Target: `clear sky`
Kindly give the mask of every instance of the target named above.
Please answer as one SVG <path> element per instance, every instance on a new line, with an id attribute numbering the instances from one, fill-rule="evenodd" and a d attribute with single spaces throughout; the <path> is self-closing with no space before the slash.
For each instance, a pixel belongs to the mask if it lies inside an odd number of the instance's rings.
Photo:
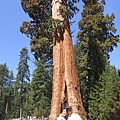
<path id="1" fill-rule="evenodd" d="M 16 68 L 18 67 L 19 57 L 20 52 L 23 47 L 26 47 L 29 51 L 30 58 L 33 59 L 33 55 L 31 55 L 30 51 L 29 40 L 31 40 L 24 35 L 25 34 L 20 33 L 19 29 L 22 23 L 22 21 L 29 21 L 30 19 L 27 14 L 25 14 L 21 7 L 20 0 L 0 0 L 0 64 L 2 64 L 6 63 L 10 70 L 14 70 L 13 71 L 15 75 L 17 73 Z M 120 0 L 114 0 L 116 1 L 110 0 L 106 0 L 107 4 L 105 7 L 105 14 L 111 14 L 112 12 L 114 13 L 116 17 L 114 22 L 117 29 L 117 34 L 119 34 L 120 36 L 120 15 L 119 13 L 120 9 L 119 4 L 120 6 Z M 114 51 L 109 55 L 111 55 L 110 58 L 111 65 L 115 65 L 117 69 L 120 68 L 120 44 L 118 47 L 114 49 Z M 77 25 L 77 21 L 72 27 L 73 30 L 75 30 L 74 36 L 76 36 L 78 26 Z M 29 62 L 31 73 L 34 68 L 34 66 L 31 61 L 30 64 Z M 78 14 L 77 15 L 77 16 L 73 19 L 78 21 L 80 18 Z M 76 39 L 76 37 L 74 37 L 73 40 L 74 42 Z"/>

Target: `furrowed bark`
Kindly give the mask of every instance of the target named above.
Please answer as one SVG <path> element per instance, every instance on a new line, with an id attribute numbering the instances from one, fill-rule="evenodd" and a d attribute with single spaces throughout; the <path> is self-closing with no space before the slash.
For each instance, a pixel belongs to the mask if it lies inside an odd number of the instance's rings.
<path id="1" fill-rule="evenodd" d="M 82 118 L 82 120 L 86 120 L 87 118 L 86 119 L 86 114 L 83 106 L 80 92 L 80 87 L 78 79 L 78 76 L 75 63 L 74 51 L 73 50 L 72 39 L 70 31 L 70 27 L 68 19 L 67 21 L 66 19 L 64 23 L 66 27 L 65 29 L 64 36 L 63 47 L 64 45 L 64 57 L 65 61 L 64 59 L 65 63 L 64 61 L 65 67 L 65 78 L 64 78 L 66 82 L 67 86 L 68 100 L 68 104 L 72 106 L 74 112 L 79 114 Z"/>
<path id="2" fill-rule="evenodd" d="M 64 22 L 65 28 L 58 33 L 55 33 L 54 37 L 53 38 L 53 82 L 52 95 L 51 108 L 51 112 L 49 118 L 49 120 L 56 120 L 60 113 L 67 105 L 71 105 L 73 108 L 73 110 L 74 112 L 79 114 L 82 118 L 82 120 L 87 120 L 86 115 L 82 102 L 81 98 L 80 89 L 79 85 L 77 72 L 76 68 L 74 55 L 72 43 L 72 38 L 70 32 L 70 27 L 68 18 L 66 19 L 64 19 Z M 62 3 L 66 4 L 66 0 L 53 0 L 52 3 L 53 6 L 52 11 L 52 15 L 54 19 L 56 19 L 63 20 L 63 19 L 60 13 L 59 12 L 59 8 L 61 4 Z"/>
<path id="3" fill-rule="evenodd" d="M 52 95 L 51 108 L 51 112 L 49 118 L 49 120 L 55 120 L 57 118 L 61 111 L 62 97 L 61 97 L 63 93 L 64 92 L 60 92 L 64 90 L 63 85 L 64 87 L 63 82 L 64 69 L 63 62 L 64 64 L 63 55 L 63 36 L 62 31 L 60 32 L 55 34 L 54 32 L 53 43 L 53 80 Z M 55 19 L 62 19 L 62 18 L 59 13 L 58 11 L 60 4 L 58 0 L 53 0 L 52 3 L 53 7 L 52 5 L 52 17 Z"/>

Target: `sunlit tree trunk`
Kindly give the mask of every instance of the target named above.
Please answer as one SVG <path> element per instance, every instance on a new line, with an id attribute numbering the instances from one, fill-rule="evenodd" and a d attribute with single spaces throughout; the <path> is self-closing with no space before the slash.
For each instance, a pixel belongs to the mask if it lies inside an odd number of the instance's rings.
<path id="1" fill-rule="evenodd" d="M 61 111 L 61 93 L 62 95 L 61 91 L 62 92 L 64 73 L 64 68 L 63 64 L 64 66 L 63 57 L 63 35 L 61 30 L 61 33 L 54 34 L 53 41 L 53 81 L 52 96 L 51 111 L 51 113 L 49 119 L 51 120 L 55 120 L 60 113 Z M 58 11 L 59 6 L 59 2 L 56 2 L 59 0 L 53 0 L 53 5 L 52 14 L 54 19 L 61 19 L 61 16 L 58 15 L 58 12 L 56 12 L 56 8 Z"/>
<path id="2" fill-rule="evenodd" d="M 74 112 L 79 114 L 82 118 L 82 120 L 86 120 L 86 115 L 82 102 L 80 91 L 80 87 L 78 79 L 77 71 L 76 68 L 74 55 L 72 43 L 72 39 L 70 29 L 69 21 L 67 20 L 66 19 L 64 23 L 67 27 L 65 29 L 64 35 L 64 39 L 63 43 L 64 49 L 63 47 L 64 51 L 64 56 L 65 72 L 64 71 L 65 76 L 64 81 L 66 82 L 67 92 L 68 100 L 68 104 L 72 106 Z"/>
<path id="3" fill-rule="evenodd" d="M 52 95 L 51 112 L 49 118 L 49 120 L 56 120 L 63 108 L 64 108 L 68 105 L 70 105 L 74 108 L 73 109 L 74 112 L 79 114 L 82 118 L 82 120 L 86 120 L 86 116 L 82 102 L 80 93 L 80 89 L 78 79 L 78 77 L 76 69 L 74 55 L 72 43 L 72 38 L 70 32 L 70 28 L 69 21 L 68 19 L 64 19 L 64 24 L 66 27 L 58 33 L 55 33 L 54 37 L 53 38 L 53 82 Z M 66 2 L 66 0 L 53 0 L 52 6 L 53 4 L 52 13 L 52 17 L 55 19 L 63 20 L 63 19 L 59 12 L 58 13 L 59 7 L 61 2 Z"/>
<path id="4" fill-rule="evenodd" d="M 22 103 L 20 101 L 20 120 L 22 120 Z"/>
<path id="5" fill-rule="evenodd" d="M 4 120 L 7 120 L 7 116 L 8 106 L 8 102 L 7 100 L 5 111 Z"/>

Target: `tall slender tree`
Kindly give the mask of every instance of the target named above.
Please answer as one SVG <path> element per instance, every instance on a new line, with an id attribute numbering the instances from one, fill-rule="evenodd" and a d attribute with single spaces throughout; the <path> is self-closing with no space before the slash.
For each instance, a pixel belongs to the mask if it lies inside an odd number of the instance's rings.
<path id="1" fill-rule="evenodd" d="M 33 71 L 33 75 L 32 75 L 33 77 L 31 82 L 30 89 L 29 94 L 30 92 L 29 99 L 29 104 L 33 105 L 29 107 L 32 107 L 28 109 L 30 109 L 31 113 L 31 115 L 34 115 L 40 117 L 47 115 L 49 115 L 50 111 L 51 96 L 52 80 L 51 81 L 52 77 L 50 71 L 51 71 L 49 67 L 49 70 L 47 67 L 47 70 L 43 61 L 39 61 L 36 63 L 36 67 L 38 67 Z"/>
<path id="2" fill-rule="evenodd" d="M 6 119 L 11 118 L 15 118 L 14 114 L 16 110 L 17 109 L 13 109 L 15 108 L 14 104 L 15 100 L 14 97 L 15 99 L 14 92 L 14 79 L 15 81 L 13 71 L 10 71 L 9 74 L 7 86 L 6 92 L 8 96 L 6 97 L 7 101 L 6 108 Z"/>
<path id="3" fill-rule="evenodd" d="M 7 96 L 5 91 L 6 89 L 6 85 L 8 81 L 9 71 L 9 70 L 6 64 L 0 64 L 0 107 L 1 105 L 0 110 L 0 118 L 1 120 L 5 118 L 6 114 L 5 115 L 6 101 L 7 100 L 6 97 Z"/>
<path id="4" fill-rule="evenodd" d="M 8 79 L 3 90 L 4 90 L 4 95 L 5 93 L 4 97 L 5 101 L 5 109 L 4 120 L 7 120 L 10 114 L 10 112 L 12 109 L 11 110 L 11 105 L 13 98 L 13 82 L 14 78 L 13 73 L 14 72 L 10 71 L 9 70 Z"/>
<path id="5" fill-rule="evenodd" d="M 0 119 L 3 120 L 7 120 L 7 119 L 10 115 L 11 107 L 12 97 L 13 99 L 12 95 L 13 97 L 13 81 L 14 77 L 13 76 L 13 72 L 11 71 L 9 71 L 9 69 L 6 64 L 1 64 L 0 67 L 0 86 L 1 94 L 0 98 L 1 96 L 0 103 L 0 107 L 1 105 L 0 110 Z"/>
<path id="6" fill-rule="evenodd" d="M 113 13 L 111 16 L 107 15 L 104 15 L 104 10 L 105 0 L 100 0 L 102 1 L 96 0 L 82 0 L 84 5 L 83 6 L 83 12 L 81 13 L 82 17 L 78 24 L 79 26 L 78 39 L 76 47 L 80 48 L 76 52 L 77 59 L 79 57 L 79 58 L 77 61 L 79 65 L 80 73 L 80 81 L 83 87 L 82 88 L 82 94 L 85 108 L 88 114 L 90 112 L 89 105 L 91 99 L 90 96 L 92 92 L 93 89 L 96 85 L 99 80 L 99 78 L 105 68 L 106 58 L 107 60 L 109 56 L 109 52 L 112 52 L 115 45 L 116 46 L 117 46 L 118 38 L 118 36 L 115 36 L 116 29 L 114 25 L 113 21 L 115 17 Z"/>
<path id="7" fill-rule="evenodd" d="M 20 50 L 20 54 L 19 57 L 20 55 L 20 60 L 18 64 L 18 69 L 17 67 L 18 72 L 16 76 L 15 87 L 15 91 L 17 92 L 18 96 L 18 101 L 16 102 L 19 102 L 20 110 L 20 120 L 22 120 L 23 104 L 24 106 L 25 99 L 28 93 L 29 84 L 30 80 L 30 73 L 29 69 L 28 60 L 30 60 L 29 56 L 28 55 L 28 50 L 26 48 L 22 48 L 21 52 Z"/>

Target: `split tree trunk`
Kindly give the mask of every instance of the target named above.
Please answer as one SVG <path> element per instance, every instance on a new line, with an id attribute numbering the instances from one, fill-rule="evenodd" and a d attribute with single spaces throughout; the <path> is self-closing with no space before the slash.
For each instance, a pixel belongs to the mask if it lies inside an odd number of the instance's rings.
<path id="1" fill-rule="evenodd" d="M 73 109 L 74 112 L 79 114 L 82 118 L 82 120 L 87 120 L 86 115 L 82 102 L 80 93 L 80 89 L 79 85 L 77 72 L 76 70 L 75 61 L 72 43 L 72 38 L 70 32 L 70 28 L 69 21 L 70 20 L 66 19 L 64 21 L 64 24 L 66 27 L 58 33 L 55 34 L 53 40 L 53 84 L 52 93 L 51 112 L 49 118 L 49 120 L 56 120 L 63 108 L 64 109 L 67 105 L 71 105 Z M 56 19 L 63 20 L 63 19 L 59 12 L 58 11 L 61 4 L 62 3 L 66 3 L 66 0 L 53 0 L 52 3 L 53 6 L 52 11 L 52 15 L 54 19 Z"/>

